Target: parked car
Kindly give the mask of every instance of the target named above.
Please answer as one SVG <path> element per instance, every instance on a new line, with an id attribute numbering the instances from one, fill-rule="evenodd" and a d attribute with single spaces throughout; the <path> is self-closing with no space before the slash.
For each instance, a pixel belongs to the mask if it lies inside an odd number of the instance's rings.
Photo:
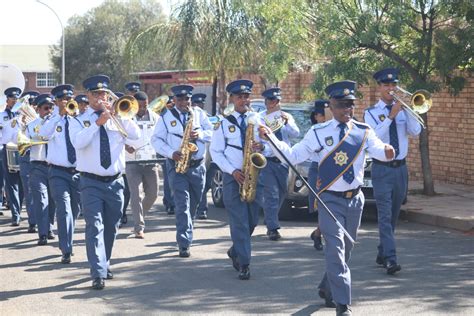
<path id="1" fill-rule="evenodd" d="M 281 220 L 287 220 L 293 218 L 297 210 L 308 206 L 308 198 L 309 190 L 295 172 L 290 168 L 288 180 L 288 194 L 279 212 L 279 216 Z M 305 135 L 311 126 L 310 114 L 313 104 L 289 104 L 281 103 L 282 110 L 292 115 L 300 129 L 300 136 L 292 140 L 293 144 L 299 142 Z M 223 176 L 222 172 L 217 165 L 212 162 L 209 153 L 206 157 L 206 164 L 208 172 L 210 172 L 209 179 L 212 179 L 211 186 L 212 199 L 215 207 L 224 207 L 223 198 Z M 364 185 L 362 189 L 366 198 L 366 202 L 373 202 L 373 196 L 372 183 L 370 178 L 371 160 L 368 158 L 365 172 Z M 295 166 L 299 174 L 307 181 L 310 161 L 306 161 Z M 264 99 L 251 100 L 251 107 L 256 112 L 260 112 L 265 110 Z M 211 118 L 211 122 L 215 123 L 219 121 L 217 117 Z"/>

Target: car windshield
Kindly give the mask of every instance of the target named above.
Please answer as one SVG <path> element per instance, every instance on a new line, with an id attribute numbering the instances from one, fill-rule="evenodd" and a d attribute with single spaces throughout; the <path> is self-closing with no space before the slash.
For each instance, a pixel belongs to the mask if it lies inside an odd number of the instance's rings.
<path id="1" fill-rule="evenodd" d="M 296 124 L 299 128 L 300 129 L 300 133 L 298 137 L 294 138 L 291 139 L 291 143 L 294 144 L 298 142 L 303 139 L 305 135 L 312 125 L 311 123 L 310 116 L 310 110 L 305 108 L 306 107 L 300 107 L 294 108 L 284 106 L 282 110 L 292 115 L 296 122 Z"/>

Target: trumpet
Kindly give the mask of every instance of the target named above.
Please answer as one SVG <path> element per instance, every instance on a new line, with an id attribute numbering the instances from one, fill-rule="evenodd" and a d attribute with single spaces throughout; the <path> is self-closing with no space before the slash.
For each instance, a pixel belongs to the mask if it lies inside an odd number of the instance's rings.
<path id="1" fill-rule="evenodd" d="M 113 123 L 124 138 L 128 138 L 128 134 L 122 124 L 119 120 L 119 118 L 124 120 L 131 119 L 137 114 L 139 105 L 137 100 L 132 96 L 125 95 L 125 96 L 119 98 L 116 94 L 109 90 L 108 89 L 109 97 L 109 103 L 111 103 L 114 109 L 114 113 L 111 117 Z"/>
<path id="2" fill-rule="evenodd" d="M 78 103 L 73 99 L 72 99 L 66 103 L 65 110 L 68 115 L 72 116 L 76 116 L 78 111 L 79 107 Z"/>
<path id="3" fill-rule="evenodd" d="M 431 93 L 426 90 L 421 89 L 416 91 L 412 93 L 402 88 L 397 86 L 395 91 L 390 91 L 390 95 L 392 95 L 395 99 L 401 103 L 406 113 L 416 119 L 423 128 L 425 128 L 425 124 L 423 119 L 419 114 L 424 114 L 428 112 L 432 105 Z M 405 102 L 403 98 L 408 98 L 410 99 L 409 103 Z"/>

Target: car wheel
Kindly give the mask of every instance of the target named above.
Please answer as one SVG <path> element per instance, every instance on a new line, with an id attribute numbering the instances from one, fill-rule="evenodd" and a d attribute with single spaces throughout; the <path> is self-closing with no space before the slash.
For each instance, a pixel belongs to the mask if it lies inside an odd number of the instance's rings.
<path id="1" fill-rule="evenodd" d="M 214 174 L 213 174 L 211 183 L 211 187 L 212 199 L 215 206 L 220 208 L 224 207 L 223 196 L 223 173 L 219 168 L 215 168 Z"/>
<path id="2" fill-rule="evenodd" d="M 279 211 L 279 219 L 284 221 L 287 220 L 292 220 L 294 217 L 294 209 L 292 206 L 292 202 L 289 200 L 285 199 Z"/>

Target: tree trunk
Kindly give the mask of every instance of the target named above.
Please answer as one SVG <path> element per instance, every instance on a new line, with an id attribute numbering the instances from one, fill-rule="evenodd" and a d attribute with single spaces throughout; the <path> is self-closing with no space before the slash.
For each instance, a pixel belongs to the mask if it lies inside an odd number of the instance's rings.
<path id="1" fill-rule="evenodd" d="M 421 159 L 423 178 L 423 194 L 430 196 L 432 196 L 436 194 L 434 187 L 434 182 L 433 182 L 429 151 L 429 134 L 427 117 L 426 113 L 421 115 L 425 123 L 426 129 L 422 129 L 422 130 L 419 136 L 419 147 Z"/>
<path id="2" fill-rule="evenodd" d="M 214 76 L 213 78 L 212 91 L 212 111 L 211 109 L 212 116 L 215 116 L 217 113 L 217 93 L 218 81 L 217 76 Z"/>
<path id="3" fill-rule="evenodd" d="M 225 69 L 221 68 L 219 72 L 218 81 L 219 79 L 218 90 L 219 110 L 219 114 L 222 114 L 227 105 L 227 97 L 225 88 L 226 86 L 226 76 Z"/>

